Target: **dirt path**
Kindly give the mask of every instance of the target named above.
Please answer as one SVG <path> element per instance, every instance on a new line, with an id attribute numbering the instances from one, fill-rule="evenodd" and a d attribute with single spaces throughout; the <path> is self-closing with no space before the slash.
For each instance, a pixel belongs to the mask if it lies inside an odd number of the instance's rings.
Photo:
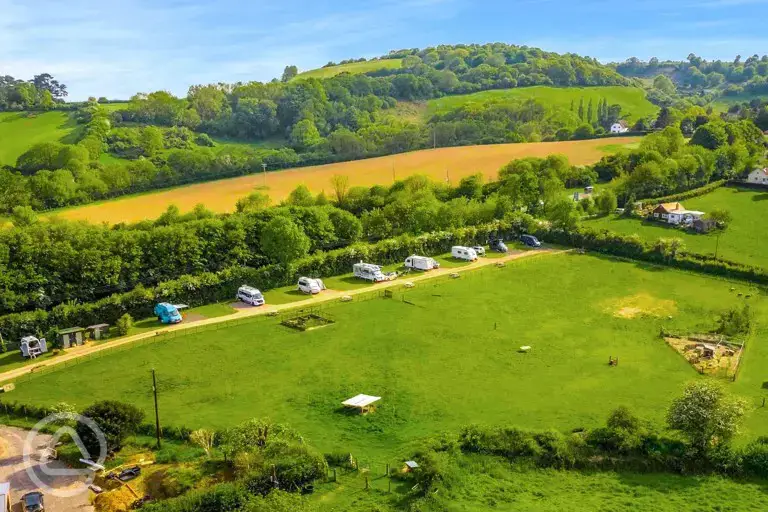
<path id="1" fill-rule="evenodd" d="M 12 512 L 21 512 L 22 508 L 19 500 L 23 494 L 39 489 L 27 472 L 27 466 L 41 466 L 41 462 L 37 460 L 24 460 L 23 449 L 29 431 L 8 427 L 0 427 L 0 441 L 5 452 L 0 460 L 0 481 L 11 483 Z M 46 511 L 55 512 L 91 512 L 95 509 L 89 503 L 89 491 L 67 498 L 54 496 L 45 490 L 41 489 L 44 495 Z M 39 469 L 35 473 L 40 476 L 44 484 L 53 489 L 68 489 L 75 485 L 79 485 L 82 477 L 70 476 L 47 477 Z M 35 438 L 35 443 L 38 447 L 47 445 L 52 436 L 41 434 Z M 63 469 L 67 468 L 66 464 L 58 461 L 49 461 L 48 467 L 54 469 Z"/>
<path id="2" fill-rule="evenodd" d="M 191 322 L 187 322 L 119 339 L 113 342 L 92 346 L 86 345 L 68 349 L 66 353 L 47 360 L 38 364 L 33 364 L 0 373 L 0 383 L 11 381 L 29 373 L 94 353 L 155 336 L 160 332 L 177 331 L 239 319 L 292 309 L 297 309 L 322 303 L 339 300 L 345 296 L 353 296 L 363 294 L 374 290 L 400 286 L 405 282 L 417 282 L 455 273 L 460 273 L 495 264 L 538 255 L 563 253 L 564 250 L 542 249 L 535 251 L 516 252 L 500 258 L 483 258 L 466 266 L 455 268 L 443 268 L 397 280 L 379 283 L 363 288 L 348 291 L 326 290 L 319 296 L 299 301 L 276 305 L 266 305 L 258 308 L 240 309 L 233 313 L 228 315 Z"/>

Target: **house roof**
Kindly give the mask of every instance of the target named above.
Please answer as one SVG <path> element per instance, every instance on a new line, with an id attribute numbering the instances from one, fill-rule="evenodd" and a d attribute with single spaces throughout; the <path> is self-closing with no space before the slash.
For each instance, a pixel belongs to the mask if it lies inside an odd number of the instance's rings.
<path id="1" fill-rule="evenodd" d="M 750 174 L 758 173 L 762 173 L 768 176 L 768 168 L 764 168 L 762 169 L 756 169 Z"/>
<path id="2" fill-rule="evenodd" d="M 419 466 L 417 462 L 411 460 L 409 461 L 405 461 L 405 465 L 412 469 L 418 468 Z"/>
<path id="3" fill-rule="evenodd" d="M 672 202 L 674 203 L 662 203 L 658 205 L 655 209 L 655 210 L 662 209 L 667 212 L 671 212 L 684 209 L 683 205 L 681 203 L 677 202 Z"/>
<path id="4" fill-rule="evenodd" d="M 88 330 L 103 329 L 109 327 L 109 324 L 103 323 L 102 324 L 98 324 L 92 325 L 87 327 Z"/>

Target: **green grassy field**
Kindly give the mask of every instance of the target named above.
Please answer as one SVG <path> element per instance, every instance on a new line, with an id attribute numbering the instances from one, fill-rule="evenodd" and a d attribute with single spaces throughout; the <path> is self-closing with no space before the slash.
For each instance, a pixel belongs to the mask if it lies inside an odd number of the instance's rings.
<path id="1" fill-rule="evenodd" d="M 442 467 L 447 479 L 433 499 L 438 506 L 428 509 L 450 512 L 486 512 L 490 510 L 506 512 L 528 511 L 545 512 L 605 512 L 636 511 L 683 512 L 760 511 L 768 508 L 768 485 L 764 482 L 742 481 L 710 476 L 683 476 L 668 474 L 642 474 L 623 472 L 590 472 L 546 470 L 517 467 L 500 458 L 471 455 L 450 459 L 450 469 Z M 388 492 L 388 479 L 379 477 L 376 468 L 371 468 L 370 490 L 364 491 L 364 477 L 357 471 L 339 476 L 339 482 L 318 485 L 314 498 L 322 511 L 367 512 L 373 510 L 380 512 L 403 510 L 402 501 L 409 488 L 396 480 L 392 482 L 392 493 Z"/>
<path id="2" fill-rule="evenodd" d="M 682 201 L 686 208 L 707 212 L 716 209 L 727 209 L 734 217 L 727 230 L 720 236 L 718 256 L 729 260 L 768 268 L 768 230 L 761 229 L 761 219 L 765 219 L 768 214 L 768 190 L 764 192 L 730 187 L 723 187 L 707 195 Z M 625 234 L 637 234 L 648 240 L 654 240 L 660 238 L 682 238 L 688 251 L 706 254 L 714 254 L 717 245 L 717 235 L 713 233 L 703 235 L 695 234 L 660 223 L 612 216 L 589 220 L 584 223 L 589 227 L 608 230 Z"/>
<path id="3" fill-rule="evenodd" d="M 229 328 L 187 335 L 109 355 L 19 383 L 10 400 L 47 405 L 63 400 L 81 406 L 106 398 L 132 402 L 149 412 L 152 406 L 149 368 L 158 370 L 162 416 L 166 424 L 221 427 L 259 415 L 292 425 L 322 450 L 347 450 L 372 457 L 389 457 L 422 437 L 475 422 L 564 429 L 602 424 L 609 411 L 622 403 L 631 406 L 639 415 L 661 422 L 669 400 L 699 374 L 657 337 L 661 326 L 681 331 L 712 329 L 717 313 L 741 301 L 726 282 L 673 271 L 571 254 L 519 260 L 501 269 L 493 267 L 453 280 L 425 284 L 406 293 L 407 301 L 378 299 L 334 306 L 327 314 L 337 322 L 309 332 L 294 331 L 267 317 Z M 361 392 L 384 397 L 376 413 L 363 417 L 342 411 L 339 402 Z M 759 386 L 761 365 L 751 364 L 742 371 L 746 383 L 738 389 L 755 402 L 765 393 Z M 768 413 L 756 412 L 750 418 L 746 432 L 751 435 L 768 433 Z M 622 308 L 637 302 L 658 312 L 630 319 L 616 315 Z M 758 362 L 766 361 L 765 334 L 750 342 L 748 356 Z M 756 291 L 750 290 L 758 326 L 767 325 L 766 308 Z M 607 365 L 608 356 L 621 357 L 620 367 L 612 368 Z M 534 347 L 528 354 L 517 353 L 522 344 Z"/>
<path id="4" fill-rule="evenodd" d="M 360 74 L 383 69 L 398 69 L 402 67 L 402 59 L 384 59 L 380 60 L 373 60 L 362 62 L 358 62 L 316 69 L 302 72 L 297 75 L 294 79 L 316 78 L 320 79 L 325 78 L 329 78 L 342 73 Z"/>
<path id="5" fill-rule="evenodd" d="M 744 93 L 736 96 L 721 96 L 712 103 L 714 109 L 719 112 L 726 112 L 730 106 L 735 104 L 748 103 L 753 99 L 768 100 L 768 95 L 761 95 Z"/>
<path id="6" fill-rule="evenodd" d="M 515 99 L 535 99 L 552 106 L 563 109 L 570 109 L 572 101 L 576 110 L 581 99 L 584 99 L 586 109 L 590 98 L 594 103 L 595 109 L 599 100 L 606 98 L 610 104 L 621 104 L 623 117 L 630 122 L 648 116 L 654 115 L 658 112 L 658 108 L 647 100 L 644 91 L 638 88 L 613 86 L 609 87 L 569 88 L 563 88 L 540 86 L 501 90 L 492 90 L 466 95 L 449 96 L 428 101 L 426 113 L 427 118 L 467 105 L 491 102 L 502 102 Z"/>
<path id="7" fill-rule="evenodd" d="M 42 113 L 34 113 L 0 112 L 0 165 L 15 165 L 17 158 L 35 144 L 43 142 L 55 141 L 67 143 L 75 143 L 78 125 L 66 112 L 54 111 Z"/>

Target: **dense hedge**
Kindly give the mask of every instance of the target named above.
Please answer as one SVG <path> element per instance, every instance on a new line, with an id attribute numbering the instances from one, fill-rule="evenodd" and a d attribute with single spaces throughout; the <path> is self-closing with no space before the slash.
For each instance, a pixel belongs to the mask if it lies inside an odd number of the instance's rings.
<path id="1" fill-rule="evenodd" d="M 656 198 L 644 200 L 645 203 L 652 204 L 656 204 L 681 201 L 688 199 L 705 195 L 725 185 L 729 181 L 725 179 L 714 181 L 704 186 L 680 193 Z"/>
<path id="2" fill-rule="evenodd" d="M 216 273 L 209 272 L 200 274 L 183 276 L 178 279 L 161 283 L 153 288 L 138 287 L 129 292 L 112 295 L 96 302 L 79 304 L 61 304 L 48 311 L 40 310 L 11 314 L 0 317 L 0 333 L 14 345 L 21 337 L 31 334 L 43 335 L 53 327 L 85 326 L 100 323 L 114 324 L 125 312 L 136 318 L 152 317 L 154 305 L 158 302 L 184 303 L 194 307 L 234 298 L 238 287 L 247 283 L 265 290 L 294 284 L 300 276 L 326 277 L 350 272 L 353 264 L 361 260 L 384 264 L 402 261 L 411 254 L 439 254 L 449 251 L 452 245 L 477 243 L 484 243 L 492 232 L 508 232 L 513 225 L 496 222 L 490 224 L 416 236 L 406 236 L 384 240 L 375 244 L 356 244 L 342 249 L 326 252 L 319 252 L 297 261 L 286 268 L 279 265 L 270 265 L 256 269 L 248 267 L 231 267 Z"/>

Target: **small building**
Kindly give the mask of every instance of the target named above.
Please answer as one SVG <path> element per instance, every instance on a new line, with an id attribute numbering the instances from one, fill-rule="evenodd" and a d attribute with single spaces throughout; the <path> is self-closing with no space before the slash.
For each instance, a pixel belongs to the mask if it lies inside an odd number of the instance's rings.
<path id="1" fill-rule="evenodd" d="M 768 168 L 761 169 L 756 169 L 751 172 L 748 176 L 746 180 L 747 183 L 757 185 L 763 185 L 768 187 Z"/>
<path id="2" fill-rule="evenodd" d="M 715 356 L 717 349 L 717 345 L 706 343 L 697 344 L 697 348 L 701 351 L 703 357 L 707 359 L 711 359 Z"/>
<path id="3" fill-rule="evenodd" d="M 20 340 L 20 351 L 23 357 L 33 359 L 48 351 L 47 350 L 47 346 L 45 338 L 39 339 L 34 336 L 26 336 Z"/>
<path id="4" fill-rule="evenodd" d="M 371 405 L 373 404 L 381 399 L 381 397 L 373 396 L 362 394 L 357 395 L 341 403 L 346 407 L 360 409 L 360 414 L 366 414 L 375 410 L 375 406 Z"/>
<path id="5" fill-rule="evenodd" d="M 610 130 L 610 132 L 615 134 L 618 133 L 625 133 L 629 131 L 629 127 L 628 123 L 624 120 L 621 120 L 611 125 Z"/>
<path id="6" fill-rule="evenodd" d="M 71 327 L 73 328 L 63 329 L 58 331 L 57 334 L 60 340 L 62 348 L 67 348 L 84 344 L 84 337 L 85 329 L 81 327 Z"/>
<path id="7" fill-rule="evenodd" d="M 717 227 L 717 222 L 712 219 L 705 219 L 704 218 L 693 220 L 692 227 L 696 232 L 701 234 L 709 232 Z"/>
<path id="8" fill-rule="evenodd" d="M 109 329 L 109 324 L 99 324 L 88 326 L 86 329 L 89 335 L 90 339 L 95 340 L 100 340 L 104 336 L 108 335 Z"/>
<path id="9" fill-rule="evenodd" d="M 704 212 L 685 209 L 682 203 L 676 202 L 672 203 L 663 203 L 658 205 L 652 212 L 652 218 L 664 222 L 675 225 L 692 225 L 695 220 L 700 219 L 704 216 Z"/>

